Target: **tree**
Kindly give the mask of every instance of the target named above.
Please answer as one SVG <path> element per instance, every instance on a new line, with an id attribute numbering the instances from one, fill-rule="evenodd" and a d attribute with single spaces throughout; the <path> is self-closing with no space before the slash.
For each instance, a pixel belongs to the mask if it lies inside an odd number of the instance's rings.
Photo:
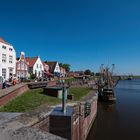
<path id="1" fill-rule="evenodd" d="M 71 65 L 69 64 L 67 64 L 59 63 L 59 66 L 66 69 L 66 72 L 69 72 L 70 70 Z"/>
<path id="2" fill-rule="evenodd" d="M 91 76 L 95 76 L 95 73 L 93 72 L 92 71 Z"/>
<path id="3" fill-rule="evenodd" d="M 100 73 L 96 73 L 96 76 L 100 76 Z"/>
<path id="4" fill-rule="evenodd" d="M 61 63 L 58 64 L 60 65 L 58 66 L 63 67 L 63 64 Z"/>
<path id="5" fill-rule="evenodd" d="M 32 73 L 30 75 L 30 79 L 34 80 L 36 77 L 36 75 Z"/>
<path id="6" fill-rule="evenodd" d="M 84 74 L 87 75 L 91 75 L 92 74 L 91 70 L 87 69 L 88 70 L 85 70 Z"/>
<path id="7" fill-rule="evenodd" d="M 71 68 L 70 64 L 63 64 L 62 67 L 66 69 L 66 72 L 69 72 L 70 70 L 70 66 Z"/>

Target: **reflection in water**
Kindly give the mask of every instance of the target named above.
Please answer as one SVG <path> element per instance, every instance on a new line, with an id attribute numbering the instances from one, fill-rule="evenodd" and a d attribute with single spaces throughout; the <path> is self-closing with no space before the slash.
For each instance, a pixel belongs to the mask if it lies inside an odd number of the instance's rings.
<path id="1" fill-rule="evenodd" d="M 108 112 L 113 112 L 115 108 L 115 103 L 111 102 L 113 103 L 107 103 L 103 102 L 105 103 L 100 103 L 100 105 L 102 108 L 104 110 Z"/>
<path id="2" fill-rule="evenodd" d="M 103 103 L 99 102 L 98 105 L 98 111 L 96 120 L 93 125 L 90 132 L 88 137 L 87 140 L 126 140 L 124 139 L 131 140 L 139 140 L 140 138 L 140 91 L 140 81 L 138 78 L 137 80 L 127 81 L 120 81 L 117 86 L 115 90 L 115 95 L 117 98 L 116 103 L 112 104 L 108 103 Z"/>

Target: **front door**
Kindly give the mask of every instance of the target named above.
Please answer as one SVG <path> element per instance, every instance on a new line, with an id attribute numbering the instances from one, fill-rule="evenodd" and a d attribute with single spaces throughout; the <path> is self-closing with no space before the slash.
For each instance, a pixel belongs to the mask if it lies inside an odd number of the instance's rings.
<path id="1" fill-rule="evenodd" d="M 13 77 L 13 68 L 9 68 L 9 79 Z"/>

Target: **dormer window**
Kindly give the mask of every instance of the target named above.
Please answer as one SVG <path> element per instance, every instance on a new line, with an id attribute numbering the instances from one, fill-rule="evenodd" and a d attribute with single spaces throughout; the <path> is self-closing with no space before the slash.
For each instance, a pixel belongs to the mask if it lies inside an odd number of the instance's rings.
<path id="1" fill-rule="evenodd" d="M 5 49 L 6 49 L 6 46 L 3 45 L 2 48 Z"/>

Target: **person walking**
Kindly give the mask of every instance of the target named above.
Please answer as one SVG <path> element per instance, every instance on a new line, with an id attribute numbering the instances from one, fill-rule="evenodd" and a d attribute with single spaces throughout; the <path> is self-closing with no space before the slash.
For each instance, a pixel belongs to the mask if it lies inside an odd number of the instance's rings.
<path id="1" fill-rule="evenodd" d="M 6 87 L 6 81 L 3 77 L 3 82 L 2 80 L 3 84 L 3 87 L 1 88 L 5 89 Z"/>
<path id="2" fill-rule="evenodd" d="M 14 78 L 13 81 L 13 85 L 16 85 L 16 78 Z"/>

